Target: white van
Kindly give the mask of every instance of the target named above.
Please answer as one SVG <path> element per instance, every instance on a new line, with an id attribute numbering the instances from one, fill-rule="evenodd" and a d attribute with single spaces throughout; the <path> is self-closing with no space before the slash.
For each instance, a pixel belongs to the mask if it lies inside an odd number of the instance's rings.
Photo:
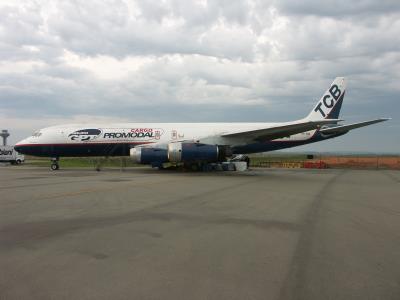
<path id="1" fill-rule="evenodd" d="M 15 150 L 13 146 L 0 146 L 0 162 L 8 162 L 12 164 L 20 164 L 25 161 L 25 159 L 24 155 L 21 154 L 16 151 Z"/>

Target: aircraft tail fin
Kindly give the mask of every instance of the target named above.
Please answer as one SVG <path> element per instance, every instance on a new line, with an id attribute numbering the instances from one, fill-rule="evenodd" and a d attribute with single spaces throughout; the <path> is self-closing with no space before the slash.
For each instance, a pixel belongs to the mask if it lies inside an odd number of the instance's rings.
<path id="1" fill-rule="evenodd" d="M 331 85 L 318 102 L 314 108 L 305 119 L 310 121 L 325 119 L 339 119 L 339 116 L 345 93 L 346 85 L 346 81 L 344 77 L 337 77 L 332 83 Z"/>

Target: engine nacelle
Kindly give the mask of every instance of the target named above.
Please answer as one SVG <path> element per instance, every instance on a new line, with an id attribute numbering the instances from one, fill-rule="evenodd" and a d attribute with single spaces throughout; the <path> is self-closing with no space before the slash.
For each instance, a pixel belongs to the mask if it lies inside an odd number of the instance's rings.
<path id="1" fill-rule="evenodd" d="M 181 142 L 176 143 L 170 143 L 168 146 L 168 157 L 169 161 L 173 163 L 188 162 L 197 162 L 201 161 L 208 162 L 212 162 L 223 161 L 227 157 L 231 156 L 232 154 L 230 147 L 226 146 L 211 145 L 207 144 L 197 143 Z"/>
<path id="2" fill-rule="evenodd" d="M 160 164 L 164 163 L 168 161 L 168 154 L 166 149 L 138 147 L 139 148 L 131 148 L 130 151 L 130 155 L 134 161 L 140 164 Z"/>

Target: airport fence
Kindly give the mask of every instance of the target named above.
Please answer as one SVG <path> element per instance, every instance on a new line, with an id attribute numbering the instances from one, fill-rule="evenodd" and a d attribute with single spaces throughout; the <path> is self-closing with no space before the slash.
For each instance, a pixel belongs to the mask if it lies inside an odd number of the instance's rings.
<path id="1" fill-rule="evenodd" d="M 349 156 L 319 155 L 304 155 L 304 157 L 300 158 L 298 156 L 292 157 L 286 155 L 282 157 L 272 156 L 274 157 L 263 156 L 251 157 L 251 167 L 278 168 L 308 168 L 319 169 L 334 168 L 341 169 L 345 168 L 354 169 L 385 169 L 400 170 L 400 156 L 357 156 L 353 155 Z"/>

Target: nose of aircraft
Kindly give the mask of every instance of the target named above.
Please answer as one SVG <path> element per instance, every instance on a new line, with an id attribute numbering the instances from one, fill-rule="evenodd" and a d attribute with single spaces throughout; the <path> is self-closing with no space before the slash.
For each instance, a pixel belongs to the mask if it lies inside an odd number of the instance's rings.
<path id="1" fill-rule="evenodd" d="M 28 150 L 29 147 L 26 144 L 25 140 L 26 139 L 22 140 L 15 145 L 14 148 L 16 151 L 22 154 L 30 154 L 26 152 L 30 152 Z"/>

